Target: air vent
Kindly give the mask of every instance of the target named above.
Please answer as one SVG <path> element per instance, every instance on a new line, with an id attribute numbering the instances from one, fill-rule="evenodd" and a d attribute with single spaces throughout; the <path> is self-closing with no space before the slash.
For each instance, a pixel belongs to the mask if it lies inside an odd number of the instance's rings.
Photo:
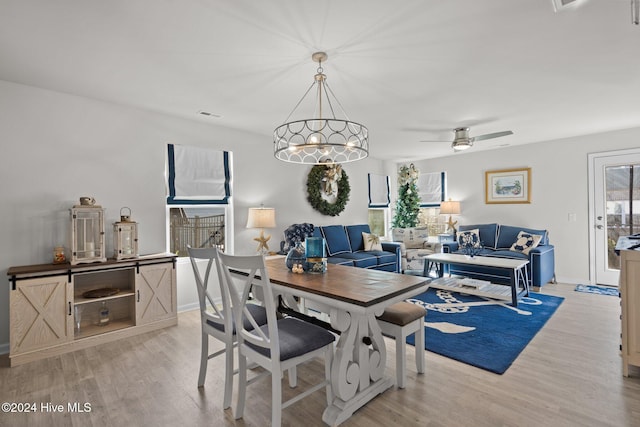
<path id="1" fill-rule="evenodd" d="M 552 0 L 554 7 L 554 9 L 556 12 L 573 7 L 582 2 L 582 0 Z"/>
<path id="2" fill-rule="evenodd" d="M 200 110 L 202 111 L 198 111 L 198 114 L 207 117 L 216 118 L 220 118 L 223 116 L 206 111 Z"/>

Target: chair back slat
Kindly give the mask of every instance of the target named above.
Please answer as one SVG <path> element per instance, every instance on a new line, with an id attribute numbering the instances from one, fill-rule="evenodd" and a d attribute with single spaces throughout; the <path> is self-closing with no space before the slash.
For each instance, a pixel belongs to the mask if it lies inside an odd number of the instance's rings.
<path id="1" fill-rule="evenodd" d="M 217 248 L 192 248 L 188 246 L 188 250 L 196 284 L 201 314 L 205 318 L 223 327 L 225 331 L 233 331 L 231 301 L 228 291 L 223 287 L 220 281 L 220 271 L 216 267 L 217 273 L 217 277 L 212 277 L 212 271 L 217 262 L 218 256 L 218 252 Z M 210 283 L 215 280 L 221 295 L 222 309 L 219 308 L 210 292 Z M 198 264 L 200 260 L 207 260 L 206 267 L 203 275 L 202 270 Z M 207 310 L 210 306 L 214 312 Z"/>
<path id="2" fill-rule="evenodd" d="M 264 258 L 260 255 L 252 256 L 233 256 L 219 253 L 219 259 L 221 266 L 223 287 L 227 287 L 235 313 L 236 329 L 239 343 L 245 341 L 259 347 L 270 349 L 271 360 L 279 360 L 280 354 L 275 302 L 272 288 L 264 262 Z M 263 298 L 262 302 L 266 310 L 268 333 L 265 333 L 246 306 L 249 302 L 252 293 L 260 293 Z M 251 329 L 245 328 L 247 321 L 251 325 Z"/>

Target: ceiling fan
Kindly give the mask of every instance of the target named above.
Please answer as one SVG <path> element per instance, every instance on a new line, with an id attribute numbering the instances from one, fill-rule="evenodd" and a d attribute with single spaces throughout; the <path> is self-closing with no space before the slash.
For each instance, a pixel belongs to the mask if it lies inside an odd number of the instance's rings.
<path id="1" fill-rule="evenodd" d="M 460 127 L 455 129 L 454 128 L 455 136 L 451 146 L 456 151 L 460 151 L 465 150 L 473 146 L 473 143 L 476 141 L 486 140 L 506 136 L 514 134 L 512 131 L 505 131 L 481 135 L 473 137 L 469 137 L 469 127 Z M 423 142 L 437 142 L 435 141 L 420 141 Z"/>

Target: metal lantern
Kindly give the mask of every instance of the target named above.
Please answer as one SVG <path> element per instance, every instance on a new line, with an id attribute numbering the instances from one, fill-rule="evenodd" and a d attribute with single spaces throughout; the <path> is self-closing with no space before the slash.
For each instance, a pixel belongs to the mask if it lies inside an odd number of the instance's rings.
<path id="1" fill-rule="evenodd" d="M 100 205 L 95 205 L 95 199 L 81 196 L 80 201 L 80 205 L 76 205 L 70 210 L 71 222 L 71 255 L 70 264 L 74 265 L 82 263 L 101 262 L 106 262 L 104 234 L 105 236 L 104 219 L 104 210 Z"/>
<path id="2" fill-rule="evenodd" d="M 123 207 L 120 212 L 121 221 L 114 223 L 114 257 L 118 260 L 130 258 L 134 258 L 138 256 L 138 238 L 137 223 L 131 220 L 131 210 L 127 207 Z"/>

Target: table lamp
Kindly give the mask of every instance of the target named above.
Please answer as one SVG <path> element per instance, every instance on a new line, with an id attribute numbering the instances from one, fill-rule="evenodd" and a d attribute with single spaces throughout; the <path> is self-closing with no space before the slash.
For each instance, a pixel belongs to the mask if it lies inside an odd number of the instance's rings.
<path id="1" fill-rule="evenodd" d="M 269 251 L 268 243 L 267 243 L 271 236 L 270 235 L 264 236 L 264 228 L 276 228 L 275 215 L 275 208 L 266 208 L 262 205 L 258 208 L 249 208 L 246 228 L 260 228 L 261 230 L 259 237 L 253 239 L 258 242 L 257 253 L 265 253 Z"/>
<path id="2" fill-rule="evenodd" d="M 450 199 L 447 201 L 443 201 L 440 206 L 440 214 L 447 215 L 448 213 L 449 217 L 448 222 L 449 230 L 451 230 L 455 237 L 457 231 L 455 227 L 457 221 L 452 221 L 452 215 L 460 215 L 460 201 L 453 201 Z"/>

